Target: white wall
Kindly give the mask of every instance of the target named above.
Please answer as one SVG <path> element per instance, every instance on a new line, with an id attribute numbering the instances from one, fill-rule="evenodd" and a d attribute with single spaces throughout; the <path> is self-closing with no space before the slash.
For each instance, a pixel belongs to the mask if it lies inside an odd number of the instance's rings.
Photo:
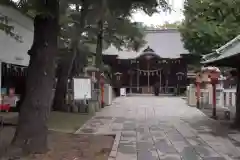
<path id="1" fill-rule="evenodd" d="M 22 37 L 23 42 L 22 43 L 18 42 L 13 38 L 11 37 L 1 30 L 0 31 L 0 61 L 19 65 L 27 66 L 29 62 L 29 57 L 27 53 L 30 48 L 32 44 L 33 38 L 33 33 L 34 29 L 33 25 L 33 21 L 29 18 L 25 16 L 18 11 L 14 9 L 7 6 L 0 5 L 0 15 L 3 15 L 8 17 L 9 21 L 9 25 L 15 26 L 14 27 L 14 32 L 18 33 L 18 35 Z"/>

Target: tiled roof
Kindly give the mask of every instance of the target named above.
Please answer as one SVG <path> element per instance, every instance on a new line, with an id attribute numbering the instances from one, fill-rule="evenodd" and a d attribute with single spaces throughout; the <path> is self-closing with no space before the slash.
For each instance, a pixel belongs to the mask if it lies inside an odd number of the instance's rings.
<path id="1" fill-rule="evenodd" d="M 137 52 L 131 50 L 125 49 L 121 51 L 117 50 L 114 46 L 111 46 L 106 50 L 104 52 L 105 55 L 118 55 L 119 60 L 120 59 L 132 59 L 136 58 L 140 56 L 145 53 L 143 51 L 149 47 L 153 50 L 156 55 L 161 57 L 164 58 L 179 58 L 181 54 L 187 54 L 188 52 L 183 46 L 183 42 L 181 41 L 181 37 L 179 31 L 176 29 L 165 29 L 163 30 L 150 30 L 146 31 L 146 35 L 145 39 L 147 43 Z"/>
<path id="2" fill-rule="evenodd" d="M 220 60 L 234 56 L 238 54 L 240 54 L 240 35 L 236 37 L 221 47 L 217 49 L 216 50 L 214 53 L 209 54 L 205 56 L 204 55 L 203 61 L 202 63 L 204 64 L 213 63 Z M 211 55 L 216 55 L 213 57 L 211 57 Z"/>

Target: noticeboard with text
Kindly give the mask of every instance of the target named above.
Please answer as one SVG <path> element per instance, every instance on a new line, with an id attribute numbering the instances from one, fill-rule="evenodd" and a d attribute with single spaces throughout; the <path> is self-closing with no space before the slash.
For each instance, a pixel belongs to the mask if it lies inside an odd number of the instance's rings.
<path id="1" fill-rule="evenodd" d="M 92 98 L 91 89 L 92 89 L 91 86 L 91 79 L 89 78 L 74 78 L 73 80 L 74 96 L 74 100 L 79 100 L 90 99 Z"/>

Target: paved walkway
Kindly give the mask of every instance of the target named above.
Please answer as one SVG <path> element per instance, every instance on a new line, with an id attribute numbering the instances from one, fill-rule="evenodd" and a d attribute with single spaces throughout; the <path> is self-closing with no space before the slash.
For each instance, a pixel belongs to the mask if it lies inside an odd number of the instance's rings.
<path id="1" fill-rule="evenodd" d="M 191 160 L 240 160 L 240 135 L 235 131 L 228 131 L 227 128 L 221 125 L 217 122 L 209 119 L 200 111 L 195 108 L 189 107 L 186 105 L 184 100 L 180 98 L 170 97 L 139 96 L 135 97 L 122 97 L 118 98 L 114 101 L 113 105 L 105 108 L 92 119 L 87 122 L 77 133 L 110 134 L 116 134 L 115 143 L 112 151 L 108 160 Z"/>

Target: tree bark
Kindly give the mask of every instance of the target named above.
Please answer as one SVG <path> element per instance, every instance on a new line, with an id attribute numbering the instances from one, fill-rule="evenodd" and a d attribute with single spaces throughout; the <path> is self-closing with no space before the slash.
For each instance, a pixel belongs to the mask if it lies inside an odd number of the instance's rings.
<path id="1" fill-rule="evenodd" d="M 101 71 L 102 63 L 102 57 L 103 41 L 103 21 L 101 18 L 98 23 L 98 29 L 99 31 L 97 35 L 97 39 L 96 54 L 96 68 L 98 68 L 98 73 L 96 74 L 96 78 L 98 83 L 97 87 L 99 90 L 100 86 Z"/>
<path id="2" fill-rule="evenodd" d="M 240 68 L 238 68 L 237 71 L 237 84 L 236 99 L 236 110 L 234 124 L 234 128 L 240 128 L 240 97 L 239 99 L 240 95 Z"/>
<path id="3" fill-rule="evenodd" d="M 73 57 L 75 57 L 77 53 L 76 52 L 78 51 L 74 50 L 66 55 L 61 61 L 58 67 L 59 68 L 59 72 L 57 76 L 58 82 L 57 80 L 56 90 L 53 102 L 53 110 L 62 111 L 66 111 L 65 101 L 67 92 L 67 87 L 69 75 L 71 71 L 74 60 Z"/>
<path id="4" fill-rule="evenodd" d="M 50 112 L 50 107 L 52 102 L 53 88 L 55 77 L 55 60 L 57 53 L 58 22 L 58 0 L 52 0 L 50 1 L 45 1 L 45 6 L 47 9 L 51 9 L 51 15 L 43 14 L 45 15 L 39 14 L 34 19 L 34 39 L 32 47 L 29 51 L 30 59 L 26 84 L 25 94 L 21 103 L 20 108 L 19 119 L 18 124 L 14 138 L 12 142 L 12 146 L 20 147 L 21 148 L 29 153 L 43 153 L 47 151 L 47 133 L 48 129 L 46 125 L 47 119 Z"/>
<path id="5" fill-rule="evenodd" d="M 58 75 L 57 76 L 58 82 L 57 80 L 56 90 L 53 102 L 53 109 L 56 110 L 61 111 L 65 111 L 66 109 L 65 104 L 65 100 L 67 92 L 67 85 L 69 76 L 71 72 L 74 60 L 76 57 L 78 44 L 85 25 L 85 20 L 88 10 L 89 2 L 88 4 L 87 0 L 82 0 L 83 5 L 82 6 L 81 11 L 81 15 L 80 24 L 75 27 L 76 32 L 75 36 L 77 36 L 73 38 L 73 42 L 71 48 L 74 50 L 68 54 L 66 59 L 61 61 L 59 65 L 59 67 L 61 67 Z"/>

